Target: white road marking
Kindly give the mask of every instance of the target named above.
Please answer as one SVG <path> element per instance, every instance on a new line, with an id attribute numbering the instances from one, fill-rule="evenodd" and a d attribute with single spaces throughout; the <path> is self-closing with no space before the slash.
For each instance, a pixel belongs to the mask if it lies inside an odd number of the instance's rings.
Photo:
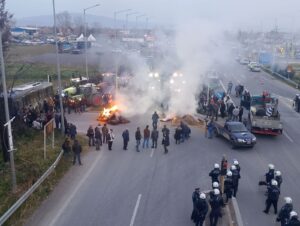
<path id="1" fill-rule="evenodd" d="M 151 159 L 152 158 L 154 153 L 154 149 L 153 147 L 150 155 Z"/>
<path id="2" fill-rule="evenodd" d="M 65 211 L 65 210 L 70 202 L 74 199 L 74 197 L 80 188 L 89 176 L 96 166 L 101 158 L 102 158 L 103 154 L 102 153 L 104 152 L 101 152 L 97 157 L 93 164 L 92 165 L 84 176 L 79 182 L 73 191 L 72 191 L 67 199 L 59 210 L 59 211 L 55 217 L 52 220 L 49 225 L 52 226 L 56 225 L 56 223 L 59 218 Z"/>
<path id="3" fill-rule="evenodd" d="M 292 144 L 294 142 L 292 138 L 284 131 L 283 130 L 283 134 Z"/>
<path id="4" fill-rule="evenodd" d="M 140 194 L 139 193 L 138 197 L 134 210 L 130 223 L 130 226 L 133 226 L 134 224 L 135 219 L 138 209 L 142 195 Z"/>

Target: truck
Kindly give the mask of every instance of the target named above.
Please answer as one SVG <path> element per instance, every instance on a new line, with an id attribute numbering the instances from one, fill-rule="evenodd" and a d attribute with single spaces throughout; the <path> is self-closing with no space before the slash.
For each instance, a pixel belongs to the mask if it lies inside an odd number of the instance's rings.
<path id="1" fill-rule="evenodd" d="M 252 133 L 270 135 L 276 136 L 282 134 L 283 126 L 280 118 L 280 114 L 278 110 L 278 98 L 277 98 L 266 92 L 261 95 L 251 95 L 250 110 L 248 116 L 249 126 Z"/>
<path id="2" fill-rule="evenodd" d="M 221 136 L 231 143 L 233 149 L 237 147 L 248 147 L 253 148 L 256 143 L 256 137 L 250 132 L 248 130 L 245 125 L 241 122 L 235 121 L 231 121 L 220 118 L 218 121 L 213 121 L 212 123 L 214 128 L 214 132 L 216 136 Z"/>

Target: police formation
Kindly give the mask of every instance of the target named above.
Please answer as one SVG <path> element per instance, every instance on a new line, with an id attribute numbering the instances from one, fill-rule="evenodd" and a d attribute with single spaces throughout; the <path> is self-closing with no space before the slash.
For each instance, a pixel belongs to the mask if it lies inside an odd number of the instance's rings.
<path id="1" fill-rule="evenodd" d="M 237 196 L 239 184 L 241 168 L 238 161 L 234 158 L 233 163 L 230 167 L 225 156 L 222 157 L 221 166 L 217 163 L 214 164 L 214 168 L 210 171 L 209 175 L 211 178 L 212 190 L 206 193 L 200 193 L 200 188 L 196 188 L 192 195 L 193 207 L 193 211 L 190 219 L 195 223 L 196 226 L 202 226 L 204 222 L 210 206 L 210 211 L 209 216 L 210 226 L 214 226 L 218 225 L 219 218 L 222 217 L 222 208 L 229 203 L 230 199 Z M 285 203 L 277 213 L 277 205 L 280 194 L 280 189 L 282 182 L 282 176 L 280 171 L 276 171 L 273 164 L 269 164 L 269 169 L 265 176 L 265 181 L 259 181 L 260 186 L 264 185 L 267 186 L 265 208 L 263 212 L 269 214 L 270 207 L 274 206 L 274 213 L 277 214 L 276 221 L 281 223 L 281 226 L 300 226 L 300 222 L 298 218 L 298 214 L 293 209 L 292 198 L 288 197 L 284 197 Z"/>
<path id="2" fill-rule="evenodd" d="M 276 220 L 276 221 L 281 223 L 281 226 L 300 226 L 300 222 L 298 218 L 298 214 L 293 209 L 292 199 L 289 197 L 285 197 L 284 199 L 285 203 L 281 208 L 279 212 L 277 210 L 277 206 L 280 195 L 280 190 L 282 182 L 282 176 L 280 171 L 276 170 L 273 164 L 269 164 L 268 167 L 268 171 L 265 175 L 265 181 L 260 181 L 259 184 L 261 187 L 262 185 L 267 186 L 267 190 L 265 195 L 267 196 L 265 204 L 266 206 L 264 211 L 262 211 L 266 214 L 269 214 L 270 209 L 272 205 L 274 209 L 274 214 L 278 214 Z"/>

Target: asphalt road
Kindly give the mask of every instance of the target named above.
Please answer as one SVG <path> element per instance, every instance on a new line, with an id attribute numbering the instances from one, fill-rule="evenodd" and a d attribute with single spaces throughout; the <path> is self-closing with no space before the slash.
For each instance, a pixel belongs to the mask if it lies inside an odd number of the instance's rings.
<path id="1" fill-rule="evenodd" d="M 267 226 L 276 225 L 272 208 L 268 216 L 263 213 L 265 198 L 264 194 L 265 188 L 258 186 L 258 182 L 266 171 L 269 163 L 275 164 L 275 168 L 281 171 L 283 175 L 282 193 L 279 208 L 283 201 L 283 197 L 288 195 L 293 198 L 295 208 L 300 214 L 299 175 L 300 171 L 299 134 L 297 130 L 300 120 L 300 116 L 292 110 L 290 101 L 297 91 L 263 73 L 250 73 L 246 67 L 234 63 L 223 70 L 225 76 L 221 79 L 225 86 L 230 79 L 235 83 L 241 82 L 253 93 L 260 93 L 265 89 L 280 96 L 279 108 L 284 124 L 285 134 L 277 137 L 259 136 L 256 146 L 252 149 L 240 149 L 232 150 L 230 144 L 221 138 L 205 139 L 203 130 L 193 127 L 191 139 L 181 145 L 175 145 L 173 140 L 174 128 L 171 128 L 171 144 L 169 154 L 165 155 L 161 145 L 155 150 L 148 149 L 138 154 L 134 149 L 134 131 L 137 126 L 143 127 L 151 123 L 149 115 L 135 117 L 130 124 L 112 127 L 116 135 L 116 140 L 113 145 L 113 151 L 108 151 L 106 145 L 97 153 L 93 147 L 83 158 L 83 166 L 74 166 L 67 174 L 54 191 L 28 221 L 26 225 L 63 226 L 67 225 L 78 226 L 86 225 L 117 226 L 132 225 L 141 226 L 171 226 L 193 225 L 190 219 L 192 208 L 191 194 L 196 186 L 200 186 L 201 190 L 210 190 L 210 180 L 208 174 L 215 162 L 220 162 L 222 155 L 226 154 L 230 162 L 235 158 L 239 161 L 242 168 L 240 186 L 237 198 L 245 226 Z M 85 113 L 81 115 L 71 115 L 67 118 L 76 124 L 80 131 L 85 133 L 88 125 L 97 125 L 96 118 L 98 113 Z M 122 151 L 121 131 L 129 127 L 131 138 L 128 151 Z"/>

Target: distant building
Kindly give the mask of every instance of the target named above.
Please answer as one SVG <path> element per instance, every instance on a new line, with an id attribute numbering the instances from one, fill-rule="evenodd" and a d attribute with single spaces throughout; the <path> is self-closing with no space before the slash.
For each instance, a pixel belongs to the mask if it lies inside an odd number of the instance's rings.
<path id="1" fill-rule="evenodd" d="M 21 36 L 25 36 L 29 35 L 31 36 L 37 33 L 39 29 L 40 28 L 26 27 L 13 27 L 12 29 L 11 27 L 11 32 L 13 37 Z"/>

